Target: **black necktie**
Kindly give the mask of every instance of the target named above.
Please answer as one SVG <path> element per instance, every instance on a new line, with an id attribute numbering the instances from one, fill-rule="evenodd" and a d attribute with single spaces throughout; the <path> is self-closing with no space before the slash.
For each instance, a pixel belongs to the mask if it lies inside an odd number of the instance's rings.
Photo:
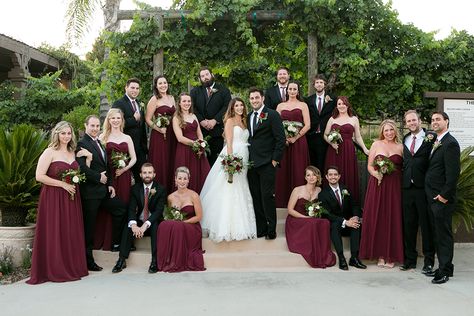
<path id="1" fill-rule="evenodd" d="M 253 134 L 251 135 L 254 135 L 256 130 L 257 124 L 258 114 L 259 113 L 255 111 L 254 113 L 253 124 L 253 128 L 252 126 Z"/>

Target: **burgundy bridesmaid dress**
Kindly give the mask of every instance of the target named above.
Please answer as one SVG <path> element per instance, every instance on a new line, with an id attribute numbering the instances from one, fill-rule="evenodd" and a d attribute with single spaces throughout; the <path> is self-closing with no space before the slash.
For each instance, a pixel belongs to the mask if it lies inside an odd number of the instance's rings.
<path id="1" fill-rule="evenodd" d="M 384 258 L 386 262 L 396 262 L 403 263 L 404 257 L 402 231 L 401 185 L 401 167 L 404 159 L 399 155 L 393 155 L 388 158 L 396 165 L 396 170 L 389 175 L 384 175 L 380 185 L 375 177 L 370 176 L 366 193 L 360 246 L 360 258 L 375 260 L 379 258 Z"/>
<path id="2" fill-rule="evenodd" d="M 336 261 L 335 254 L 331 251 L 330 228 L 330 223 L 327 219 L 315 218 L 298 218 L 288 215 L 286 220 L 285 231 L 288 247 L 291 252 L 301 254 L 310 266 L 314 268 L 325 268 L 335 265 Z M 308 201 L 305 199 L 299 198 L 295 206 L 295 210 L 306 216 L 305 205 Z"/>
<path id="3" fill-rule="evenodd" d="M 199 223 L 192 224 L 179 221 L 167 220 L 160 223 L 157 233 L 157 252 L 158 270 L 165 272 L 197 271 L 201 271 L 205 270 L 202 246 L 202 231 Z M 188 214 L 187 219 L 195 216 L 194 208 L 191 204 L 180 209 Z"/>
<path id="4" fill-rule="evenodd" d="M 309 164 L 309 155 L 306 137 L 300 137 L 295 143 L 291 144 L 285 148 L 284 154 L 280 164 L 280 168 L 277 168 L 276 176 L 275 197 L 276 207 L 286 208 L 293 188 L 305 184 L 305 169 Z M 299 122 L 303 124 L 303 117 L 301 109 L 294 109 L 292 110 L 283 110 L 281 113 L 282 120 L 293 121 Z"/>
<path id="5" fill-rule="evenodd" d="M 174 170 L 181 166 L 186 166 L 190 171 L 190 179 L 188 188 L 197 192 L 200 193 L 206 178 L 210 170 L 210 166 L 207 158 L 204 154 L 199 157 L 193 152 L 191 147 L 178 142 L 176 150 Z M 198 123 L 196 120 L 191 123 L 186 123 L 186 126 L 182 129 L 184 137 L 194 140 L 198 140 L 197 133 Z"/>
<path id="6" fill-rule="evenodd" d="M 171 119 L 175 111 L 175 107 L 171 106 L 161 105 L 155 111 L 154 116 L 156 118 L 158 114 L 170 116 L 170 124 L 167 128 L 166 135 L 166 139 L 163 134 L 153 130 L 151 132 L 148 158 L 149 162 L 153 165 L 156 173 L 156 181 L 166 188 L 167 192 L 173 191 L 174 185 L 174 157 L 175 159 L 177 141 L 171 123 Z"/>
<path id="7" fill-rule="evenodd" d="M 31 284 L 40 284 L 48 281 L 61 282 L 78 280 L 88 275 L 88 271 L 86 261 L 82 209 L 79 189 L 76 185 L 76 193 L 72 201 L 69 193 L 62 188 L 43 184 L 39 198 L 37 222 L 32 256 L 31 277 L 26 283 Z M 50 178 L 59 179 L 59 173 L 69 169 L 78 169 L 79 165 L 75 160 L 72 164 L 62 161 L 55 161 L 50 164 L 47 174 Z"/>

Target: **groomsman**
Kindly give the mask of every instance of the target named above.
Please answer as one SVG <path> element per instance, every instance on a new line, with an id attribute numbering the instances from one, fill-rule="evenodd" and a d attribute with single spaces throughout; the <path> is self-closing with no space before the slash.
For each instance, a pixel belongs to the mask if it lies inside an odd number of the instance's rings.
<path id="1" fill-rule="evenodd" d="M 132 244 L 133 238 L 141 238 L 146 235 L 150 235 L 151 239 L 151 253 L 152 259 L 148 270 L 149 274 L 158 272 L 157 263 L 157 238 L 157 229 L 159 224 L 163 218 L 163 211 L 166 200 L 166 192 L 163 186 L 152 180 L 155 178 L 155 171 L 153 165 L 149 163 L 142 164 L 140 176 L 142 181 L 133 185 L 131 189 L 130 200 L 128 208 L 128 225 L 124 227 L 122 234 L 122 239 L 118 261 L 113 268 L 112 273 L 117 273 L 122 271 L 126 266 L 126 259 L 128 258 Z"/>
<path id="2" fill-rule="evenodd" d="M 326 179 L 330 185 L 324 187 L 320 193 L 318 198 L 324 208 L 329 212 L 326 216 L 331 221 L 331 239 L 339 259 L 339 268 L 342 270 L 348 270 L 348 266 L 343 251 L 342 236 L 350 236 L 350 243 L 351 257 L 349 261 L 349 265 L 361 269 L 367 268 L 358 258 L 359 253 L 360 233 L 360 221 L 361 213 L 360 208 L 354 206 L 352 197 L 347 187 L 339 183 L 341 176 L 336 166 L 330 166 L 326 171 Z"/>
<path id="3" fill-rule="evenodd" d="M 431 273 L 425 274 L 428 276 L 434 276 L 432 283 L 437 284 L 441 284 L 445 283 L 453 276 L 454 266 L 452 262 L 453 258 L 453 250 L 452 215 L 455 209 L 456 193 L 456 187 L 460 172 L 460 147 L 456 139 L 448 132 L 449 124 L 449 116 L 444 112 L 434 112 L 431 118 L 431 125 L 437 136 L 437 138 L 432 147 L 428 169 L 426 173 L 425 184 L 425 189 L 428 200 L 430 220 L 434 228 L 434 238 L 439 267 Z"/>
<path id="4" fill-rule="evenodd" d="M 265 92 L 264 101 L 265 99 L 265 105 L 269 108 L 275 110 L 278 105 L 279 104 L 287 100 L 287 89 L 290 77 L 290 73 L 288 68 L 282 66 L 278 69 L 276 73 L 276 77 L 277 83 L 273 86 L 268 88 Z"/>
<path id="5" fill-rule="evenodd" d="M 80 166 L 81 171 L 86 175 L 86 181 L 80 184 L 80 188 L 83 213 L 87 266 L 90 271 L 101 271 L 102 267 L 98 266 L 95 262 L 92 254 L 96 219 L 99 208 L 105 208 L 112 216 L 112 223 L 113 241 L 112 250 L 118 250 L 120 242 L 120 236 L 126 217 L 126 207 L 124 203 L 116 197 L 114 188 L 112 185 L 112 177 L 107 172 L 107 155 L 105 150 L 97 139 L 100 129 L 100 122 L 97 116 L 91 115 L 86 118 L 85 125 L 85 135 L 78 143 L 78 150 L 83 148 L 88 150 L 92 155 L 92 159 L 90 163 L 86 162 L 86 157 L 80 157 L 76 158 Z"/>
<path id="6" fill-rule="evenodd" d="M 199 120 L 204 137 L 209 136 L 212 138 L 208 141 L 210 148 L 210 154 L 208 158 L 210 165 L 213 165 L 223 147 L 223 117 L 226 110 L 231 99 L 231 95 L 229 89 L 222 84 L 216 83 L 213 75 L 210 69 L 206 67 L 202 67 L 199 72 L 199 79 L 201 83 L 201 86 L 193 88 L 190 93 L 194 112 Z"/>
<path id="7" fill-rule="evenodd" d="M 142 164 L 146 162 L 147 146 L 147 138 L 144 117 L 144 111 L 140 107 L 140 103 L 137 99 L 140 92 L 140 81 L 136 78 L 131 78 L 126 82 L 125 91 L 125 95 L 120 99 L 113 103 L 112 108 L 119 108 L 123 113 L 125 122 L 124 133 L 131 137 L 134 145 L 135 152 L 138 160 L 132 168 L 132 171 L 135 181 L 140 181 L 140 169 Z"/>
<path id="8" fill-rule="evenodd" d="M 404 264 L 400 266 L 400 270 L 405 271 L 416 268 L 418 254 L 416 249 L 416 245 L 418 228 L 420 225 L 422 238 L 422 248 L 424 256 L 424 265 L 421 273 L 431 273 L 434 262 L 434 248 L 432 230 L 428 215 L 428 207 L 425 192 L 425 175 L 428 168 L 429 160 L 429 156 L 434 142 L 437 136 L 432 132 L 427 132 L 421 128 L 421 120 L 419 114 L 414 110 L 409 110 L 404 114 L 405 123 L 410 132 L 404 136 L 403 163 L 402 193 L 404 244 Z"/>
<path id="9" fill-rule="evenodd" d="M 323 74 L 317 74 L 313 79 L 312 83 L 316 91 L 316 93 L 306 98 L 305 101 L 307 103 L 310 113 L 311 128 L 306 134 L 311 164 L 315 166 L 320 170 L 324 170 L 325 158 L 328 145 L 323 136 L 328 121 L 331 116 L 336 105 L 335 97 L 330 96 L 325 90 L 326 80 Z"/>

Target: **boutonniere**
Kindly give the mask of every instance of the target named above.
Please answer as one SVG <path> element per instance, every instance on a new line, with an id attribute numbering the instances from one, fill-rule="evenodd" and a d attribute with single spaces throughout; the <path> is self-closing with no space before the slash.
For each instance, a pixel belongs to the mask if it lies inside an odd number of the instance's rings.
<path id="1" fill-rule="evenodd" d="M 325 98 L 325 103 L 327 103 L 331 101 L 333 101 L 333 99 L 328 95 L 326 95 Z"/>
<path id="2" fill-rule="evenodd" d="M 211 91 L 211 95 L 217 93 L 219 90 L 215 88 L 212 88 Z"/>
<path id="3" fill-rule="evenodd" d="M 350 196 L 350 194 L 348 190 L 346 189 L 344 189 L 341 191 L 343 197 L 344 196 Z"/>
<path id="4" fill-rule="evenodd" d="M 427 134 L 423 139 L 424 142 L 432 142 L 434 139 L 434 135 L 432 134 Z"/>
<path id="5" fill-rule="evenodd" d="M 436 140 L 433 145 L 432 150 L 433 151 L 440 147 L 442 145 L 441 141 Z"/>
<path id="6" fill-rule="evenodd" d="M 268 113 L 261 112 L 258 118 L 260 124 L 264 123 L 262 122 L 266 120 L 267 120 L 268 116 Z"/>
<path id="7" fill-rule="evenodd" d="M 157 192 L 155 188 L 151 188 L 150 192 L 149 193 L 149 197 L 152 197 L 155 193 L 156 195 L 156 191 Z"/>

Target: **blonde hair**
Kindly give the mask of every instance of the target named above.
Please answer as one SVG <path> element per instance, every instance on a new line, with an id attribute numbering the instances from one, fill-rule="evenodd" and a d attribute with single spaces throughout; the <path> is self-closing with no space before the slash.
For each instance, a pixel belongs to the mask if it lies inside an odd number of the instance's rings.
<path id="1" fill-rule="evenodd" d="M 71 129 L 71 139 L 68 143 L 67 146 L 67 150 L 71 152 L 71 151 L 75 151 L 77 143 L 73 127 L 72 126 L 69 122 L 65 121 L 59 121 L 55 126 L 51 132 L 50 142 L 48 146 L 49 147 L 55 149 L 53 150 L 58 150 L 60 145 L 59 136 L 59 134 L 67 128 Z"/>
<path id="2" fill-rule="evenodd" d="M 378 139 L 380 140 L 384 140 L 385 138 L 383 134 L 383 132 L 385 125 L 389 125 L 393 128 L 395 132 L 395 136 L 394 141 L 396 143 L 400 143 L 400 139 L 401 139 L 399 131 L 397 127 L 396 128 L 396 123 L 394 120 L 390 119 L 385 119 L 380 125 L 379 131 L 379 135 Z"/>
<path id="3" fill-rule="evenodd" d="M 110 123 L 109 121 L 112 115 L 119 114 L 121 115 L 122 122 L 120 126 L 120 131 L 123 132 L 125 123 L 123 112 L 119 109 L 115 108 L 111 108 L 108 112 L 105 119 L 103 126 L 103 132 L 102 141 L 104 144 L 108 142 L 107 141 L 111 133 L 112 128 Z"/>
<path id="4" fill-rule="evenodd" d="M 320 170 L 317 167 L 310 165 L 305 168 L 305 175 L 306 177 L 306 172 L 309 171 L 313 172 L 317 178 L 317 180 L 315 184 L 317 187 L 321 186 L 322 182 L 322 178 Z"/>
<path id="5" fill-rule="evenodd" d="M 185 166 L 180 166 L 182 167 L 178 167 L 175 172 L 175 178 L 178 174 L 179 173 L 183 173 L 187 174 L 188 178 L 190 178 L 190 173 L 189 169 Z"/>

